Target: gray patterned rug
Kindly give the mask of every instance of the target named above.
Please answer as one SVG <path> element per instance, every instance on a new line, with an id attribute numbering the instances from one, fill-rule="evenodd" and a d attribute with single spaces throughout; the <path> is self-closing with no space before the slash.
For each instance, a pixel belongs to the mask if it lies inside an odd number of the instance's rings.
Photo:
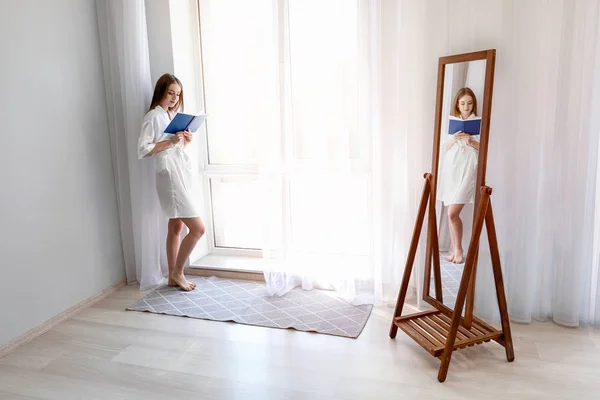
<path id="1" fill-rule="evenodd" d="M 139 311 L 219 321 L 231 321 L 244 324 L 285 329 L 290 328 L 302 331 L 309 331 L 338 336 L 356 338 L 360 335 L 370 315 L 372 309 L 371 305 L 354 306 L 338 298 L 332 293 L 326 291 L 294 289 L 282 297 L 268 297 L 264 283 L 239 280 L 231 280 L 212 277 L 186 277 L 197 284 L 195 291 L 187 292 L 165 286 L 159 288 L 146 296 L 140 301 L 126 310 Z"/>

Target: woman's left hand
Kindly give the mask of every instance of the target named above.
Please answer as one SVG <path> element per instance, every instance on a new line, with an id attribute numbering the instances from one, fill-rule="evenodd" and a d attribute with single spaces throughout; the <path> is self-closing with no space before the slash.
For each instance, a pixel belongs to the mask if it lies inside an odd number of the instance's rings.
<path id="1" fill-rule="evenodd" d="M 455 134 L 455 136 L 456 140 L 461 141 L 468 143 L 472 137 L 468 134 L 460 132 L 459 132 Z"/>
<path id="2" fill-rule="evenodd" d="M 189 144 L 192 140 L 192 134 L 189 130 L 184 131 L 184 140 L 186 145 Z"/>

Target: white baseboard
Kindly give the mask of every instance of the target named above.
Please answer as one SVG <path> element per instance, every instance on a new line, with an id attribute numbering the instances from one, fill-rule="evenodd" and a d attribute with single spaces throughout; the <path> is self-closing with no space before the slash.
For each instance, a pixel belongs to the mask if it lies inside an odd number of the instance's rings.
<path id="1" fill-rule="evenodd" d="M 0 359 L 7 355 L 20 346 L 29 342 L 47 332 L 60 323 L 68 319 L 84 309 L 89 307 L 110 295 L 126 284 L 126 280 L 124 278 L 122 281 L 105 289 L 96 295 L 85 300 L 68 309 L 45 322 L 39 326 L 32 329 L 5 345 L 0 345 Z"/>

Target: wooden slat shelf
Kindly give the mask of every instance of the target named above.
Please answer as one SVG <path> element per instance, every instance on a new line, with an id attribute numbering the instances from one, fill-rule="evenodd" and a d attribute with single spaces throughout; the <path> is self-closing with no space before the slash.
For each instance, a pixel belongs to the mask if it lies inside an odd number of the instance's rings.
<path id="1" fill-rule="evenodd" d="M 433 310 L 405 316 L 398 317 L 394 319 L 394 323 L 434 357 L 439 357 L 443 354 L 449 334 L 451 322 L 449 318 L 438 310 Z M 482 324 L 478 319 L 474 319 L 470 330 L 460 325 L 453 348 L 455 350 L 498 339 L 503 335 L 502 331 L 497 330 L 487 324 Z"/>

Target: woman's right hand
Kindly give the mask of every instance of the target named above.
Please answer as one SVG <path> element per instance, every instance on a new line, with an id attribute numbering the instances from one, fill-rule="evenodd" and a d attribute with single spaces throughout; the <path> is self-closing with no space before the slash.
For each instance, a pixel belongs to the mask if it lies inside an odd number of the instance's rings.
<path id="1" fill-rule="evenodd" d="M 171 141 L 173 145 L 177 145 L 179 142 L 184 140 L 184 132 L 177 132 L 176 135 L 175 133 L 171 139 Z"/>
<path id="2" fill-rule="evenodd" d="M 451 140 L 447 142 L 446 149 L 446 151 L 450 150 L 460 139 L 460 138 L 463 133 L 462 131 L 459 131 L 452 135 L 452 139 Z"/>
<path id="3" fill-rule="evenodd" d="M 470 135 L 462 132 L 461 130 L 454 135 L 455 141 L 464 140 L 462 141 L 467 141 L 470 137 Z"/>

